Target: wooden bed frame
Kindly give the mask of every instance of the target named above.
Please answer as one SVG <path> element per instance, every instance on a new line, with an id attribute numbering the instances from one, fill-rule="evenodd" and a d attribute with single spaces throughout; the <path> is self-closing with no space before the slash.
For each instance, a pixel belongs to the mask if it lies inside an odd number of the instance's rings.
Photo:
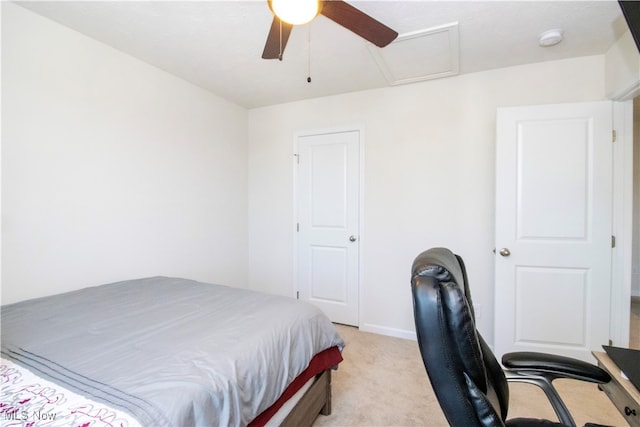
<path id="1" fill-rule="evenodd" d="M 320 374 L 316 376 L 314 382 L 294 407 L 281 424 L 281 427 L 296 427 L 311 426 L 319 414 L 326 415 L 331 415 L 331 369 L 327 369 Z"/>

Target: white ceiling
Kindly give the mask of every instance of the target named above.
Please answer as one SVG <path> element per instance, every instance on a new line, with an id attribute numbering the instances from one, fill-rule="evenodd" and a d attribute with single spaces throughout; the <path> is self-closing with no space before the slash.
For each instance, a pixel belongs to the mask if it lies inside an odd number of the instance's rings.
<path id="1" fill-rule="evenodd" d="M 260 59 L 273 16 L 265 0 L 216 1 L 74 1 L 16 2 L 22 6 L 193 83 L 246 108 L 251 108 L 310 98 L 388 86 L 389 82 L 376 60 L 375 47 L 327 18 L 319 16 L 307 25 L 294 28 L 286 48 L 283 61 Z M 522 64 L 604 53 L 627 28 L 617 2 L 613 0 L 585 1 L 443 1 L 428 0 L 398 1 L 387 0 L 349 2 L 403 35 L 457 22 L 457 51 L 423 46 L 419 43 L 398 49 L 399 42 L 393 43 L 380 52 L 391 58 L 387 68 L 400 71 L 422 66 L 446 68 L 458 61 L 460 74 Z M 560 45 L 544 48 L 538 45 L 539 33 L 556 28 L 563 29 L 565 38 Z M 434 75 L 439 70 L 427 70 Z"/>

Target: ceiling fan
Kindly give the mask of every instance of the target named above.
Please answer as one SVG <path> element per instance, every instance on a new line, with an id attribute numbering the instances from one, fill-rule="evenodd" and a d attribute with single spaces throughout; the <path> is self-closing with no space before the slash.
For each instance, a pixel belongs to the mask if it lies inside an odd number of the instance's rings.
<path id="1" fill-rule="evenodd" d="M 281 59 L 287 42 L 293 26 L 308 22 L 319 14 L 323 15 L 379 47 L 383 47 L 389 44 L 397 37 L 398 33 L 360 10 L 342 0 L 310 0 L 305 3 L 310 7 L 306 17 L 299 19 L 286 17 L 282 8 L 287 7 L 281 4 L 285 0 L 268 0 L 269 6 L 274 15 L 262 56 L 263 59 Z M 291 0 L 290 5 L 295 2 L 295 6 L 300 7 L 303 2 L 302 0 Z"/>

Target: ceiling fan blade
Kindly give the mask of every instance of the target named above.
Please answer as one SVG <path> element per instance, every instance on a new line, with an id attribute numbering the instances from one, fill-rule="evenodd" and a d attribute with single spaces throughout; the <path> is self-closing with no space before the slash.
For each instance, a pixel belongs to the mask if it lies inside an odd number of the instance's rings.
<path id="1" fill-rule="evenodd" d="M 322 4 L 321 14 L 353 32 L 379 47 L 384 47 L 393 41 L 398 35 L 398 33 L 360 10 L 341 0 L 324 0 Z"/>
<path id="2" fill-rule="evenodd" d="M 282 60 L 282 56 L 293 26 L 285 22 L 281 21 L 278 17 L 274 16 L 267 39 L 262 56 L 263 59 L 277 59 Z"/>

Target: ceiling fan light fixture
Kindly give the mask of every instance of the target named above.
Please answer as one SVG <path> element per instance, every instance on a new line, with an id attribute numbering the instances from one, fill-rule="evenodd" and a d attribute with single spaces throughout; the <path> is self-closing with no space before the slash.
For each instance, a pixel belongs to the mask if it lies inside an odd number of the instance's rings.
<path id="1" fill-rule="evenodd" d="M 319 5 L 318 0 L 270 0 L 270 4 L 273 11 L 278 18 L 287 23 L 294 25 L 302 25 L 312 20 L 319 13 Z"/>

